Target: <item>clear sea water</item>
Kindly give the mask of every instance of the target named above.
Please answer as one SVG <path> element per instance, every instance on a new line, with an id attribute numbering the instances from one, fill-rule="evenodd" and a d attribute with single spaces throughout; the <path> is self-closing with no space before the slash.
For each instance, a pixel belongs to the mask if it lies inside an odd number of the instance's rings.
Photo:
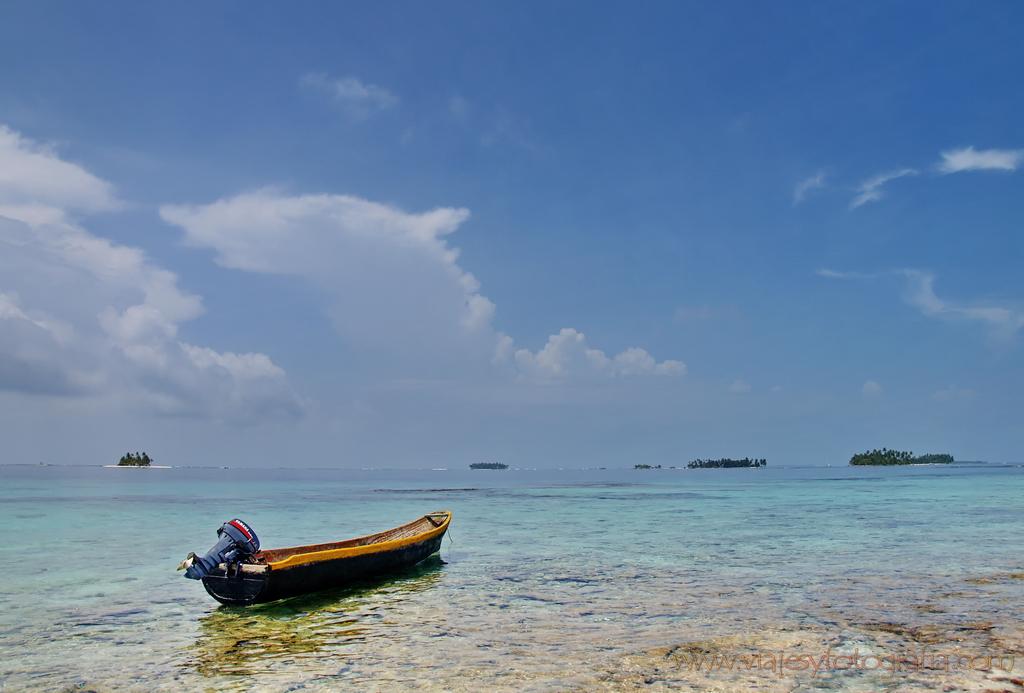
<path id="1" fill-rule="evenodd" d="M 720 470 L 391 470 L 141 469 L 0 465 L 0 524 L 4 575 L 0 583 L 0 685 L 4 690 L 91 691 L 623 691 L 627 690 L 798 691 L 1024 690 L 1024 467 L 783 468 Z M 188 551 L 206 552 L 222 522 L 238 516 L 255 528 L 266 548 L 341 539 L 381 531 L 437 509 L 453 510 L 454 520 L 439 557 L 395 577 L 347 589 L 248 608 L 222 607 L 174 569 Z M 881 657 L 845 669 L 774 668 L 775 658 L 830 655 Z M 925 652 L 962 658 L 960 667 L 934 656 L 929 665 L 889 671 L 877 666 L 887 655 Z M 694 670 L 696 656 L 761 656 L 754 668 Z M 1013 666 L 994 666 L 992 656 L 1014 656 Z"/>

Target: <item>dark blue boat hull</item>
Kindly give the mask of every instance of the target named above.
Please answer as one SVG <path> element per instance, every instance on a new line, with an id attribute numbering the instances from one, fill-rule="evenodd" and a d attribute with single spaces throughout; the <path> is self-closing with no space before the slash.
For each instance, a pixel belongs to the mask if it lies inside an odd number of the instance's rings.
<path id="1" fill-rule="evenodd" d="M 312 562 L 276 569 L 266 566 L 228 566 L 221 564 L 202 579 L 206 591 L 219 602 L 230 605 L 251 605 L 341 587 L 411 567 L 439 551 L 443 534 L 390 550 L 375 551 L 335 559 Z"/>

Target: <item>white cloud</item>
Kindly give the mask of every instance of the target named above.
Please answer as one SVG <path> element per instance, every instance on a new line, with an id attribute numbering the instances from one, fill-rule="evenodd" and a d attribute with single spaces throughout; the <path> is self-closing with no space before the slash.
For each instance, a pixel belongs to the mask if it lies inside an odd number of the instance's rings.
<path id="1" fill-rule="evenodd" d="M 952 321 L 962 321 L 980 323 L 987 327 L 992 338 L 1002 341 L 1012 338 L 1024 325 L 1024 312 L 1019 309 L 997 306 L 963 306 L 940 299 L 934 292 L 934 275 L 916 270 L 906 269 L 901 271 L 908 281 L 904 297 L 907 303 L 919 309 L 924 315 Z"/>
<path id="2" fill-rule="evenodd" d="M 227 267 L 259 272 L 295 274 L 311 279 L 329 299 L 329 315 L 338 333 L 365 354 L 370 354 L 394 374 L 403 369 L 420 377 L 428 371 L 451 374 L 484 365 L 513 364 L 524 378 L 548 378 L 575 375 L 682 375 L 687 369 L 682 362 L 670 360 L 659 363 L 644 350 L 633 347 L 612 358 L 587 346 L 583 335 L 570 328 L 562 329 L 537 353 L 515 348 L 513 338 L 492 328 L 495 305 L 479 292 L 479 282 L 457 264 L 458 250 L 449 247 L 444 239 L 470 216 L 466 209 L 440 208 L 414 215 L 392 207 L 345 195 L 286 196 L 268 188 L 206 205 L 161 207 L 162 218 L 185 229 L 188 245 L 215 248 L 217 263 Z"/>
<path id="3" fill-rule="evenodd" d="M 293 413 L 299 408 L 282 372 L 262 354 L 218 354 L 176 340 L 178 324 L 203 313 L 201 298 L 178 288 L 176 275 L 153 264 L 140 249 L 122 246 L 94 235 L 67 217 L 66 210 L 97 211 L 119 207 L 109 184 L 5 128 L 0 128 L 0 219 L 0 389 L 33 394 L 89 395 L 141 402 L 167 413 L 245 420 L 258 413 L 281 410 Z"/>
<path id="4" fill-rule="evenodd" d="M 513 358 L 515 353 L 514 340 L 509 336 L 503 333 L 499 333 L 498 338 L 498 342 L 491 363 L 495 365 L 506 362 Z"/>
<path id="5" fill-rule="evenodd" d="M 938 170 L 946 174 L 963 171 L 992 170 L 1015 171 L 1024 161 L 1024 150 L 1001 150 L 993 149 L 978 151 L 972 146 L 964 148 L 942 152 L 943 162 L 938 165 Z"/>
<path id="6" fill-rule="evenodd" d="M 479 282 L 457 265 L 458 250 L 449 248 L 444 238 L 470 216 L 466 209 L 442 208 L 413 215 L 389 206 L 345 195 L 285 196 L 270 188 L 203 205 L 161 207 L 162 218 L 185 229 L 187 245 L 216 249 L 218 265 L 250 271 L 299 275 L 312 280 L 329 299 L 329 314 L 337 331 L 349 342 L 397 364 L 459 363 L 474 351 L 478 359 L 490 360 L 500 336 L 490 327 L 495 305 L 478 292 Z"/>
<path id="7" fill-rule="evenodd" d="M 12 294 L 0 294 L 0 389 L 38 394 L 63 395 L 83 394 L 91 390 L 101 378 L 68 345 L 75 336 L 69 325 L 36 309 L 24 310 L 18 305 L 19 297 Z M 0 230 L 4 226 L 0 218 Z"/>
<path id="8" fill-rule="evenodd" d="M 866 276 L 858 273 L 842 272 L 835 271 L 824 268 L 816 271 L 816 275 L 831 278 L 856 278 Z"/>
<path id="9" fill-rule="evenodd" d="M 386 89 L 370 84 L 366 84 L 351 76 L 340 79 L 329 79 L 326 73 L 309 73 L 299 81 L 302 86 L 322 91 L 330 96 L 334 104 L 354 121 L 364 120 L 375 114 L 395 107 L 401 100 Z"/>
<path id="10" fill-rule="evenodd" d="M 666 360 L 661 363 L 656 363 L 655 359 L 642 349 L 633 347 L 615 356 L 615 361 L 619 373 L 623 375 L 639 375 L 644 374 L 667 375 L 686 375 L 686 365 L 682 362 L 675 360 Z"/>
<path id="11" fill-rule="evenodd" d="M 535 354 L 525 348 L 515 352 L 515 360 L 521 371 L 528 376 L 544 377 L 574 375 L 605 375 L 610 376 L 615 374 L 615 365 L 602 351 L 588 348 L 584 335 L 571 328 L 565 328 L 557 335 L 552 335 L 546 345 Z"/>
<path id="12" fill-rule="evenodd" d="M 547 344 L 535 354 L 527 349 L 514 351 L 515 362 L 523 377 L 538 379 L 579 376 L 654 375 L 686 375 L 686 365 L 679 361 L 667 360 L 659 364 L 644 349 L 630 348 L 610 359 L 600 350 L 589 348 L 584 334 L 570 328 L 564 328 L 556 335 L 551 335 Z M 511 346 L 509 342 L 500 346 L 506 354 Z"/>
<path id="13" fill-rule="evenodd" d="M 875 201 L 881 199 L 883 195 L 881 188 L 886 182 L 906 176 L 918 175 L 918 171 L 909 168 L 905 168 L 881 174 L 865 181 L 856 189 L 859 195 L 852 200 L 849 206 L 851 210 L 856 208 L 870 201 Z"/>
<path id="14" fill-rule="evenodd" d="M 872 380 L 867 380 L 861 388 L 861 394 L 864 399 L 873 399 L 881 396 L 883 392 L 882 387 L 876 382 Z"/>
<path id="15" fill-rule="evenodd" d="M 177 340 L 178 323 L 202 314 L 201 298 L 178 289 L 176 275 L 154 266 L 139 249 L 127 248 L 96 237 L 71 222 L 33 228 L 20 221 L 0 217 L 0 246 L 3 250 L 2 271 L 4 293 L 0 295 L 0 388 L 34 394 L 95 395 L 134 402 L 167 414 L 211 417 L 245 422 L 271 412 L 298 413 L 299 407 L 283 373 L 263 354 L 219 354 Z"/>
<path id="16" fill-rule="evenodd" d="M 793 197 L 793 206 L 795 206 L 804 200 L 808 192 L 815 189 L 826 187 L 825 181 L 826 173 L 820 172 L 813 176 L 802 181 L 795 187 Z"/>
<path id="17" fill-rule="evenodd" d="M 1014 307 L 991 305 L 976 305 L 970 306 L 944 300 L 938 297 L 934 291 L 935 275 L 912 269 L 895 270 L 879 274 L 864 274 L 853 272 L 842 273 L 824 269 L 817 271 L 818 275 L 833 278 L 856 279 L 870 279 L 879 277 L 896 275 L 905 277 L 907 281 L 903 296 L 905 302 L 921 311 L 924 315 L 954 322 L 970 322 L 987 326 L 990 336 L 997 341 L 1008 341 L 1024 326 L 1024 310 Z"/>
<path id="18" fill-rule="evenodd" d="M 0 124 L 0 215 L 36 223 L 62 215 L 61 210 L 92 212 L 118 209 L 123 205 L 116 197 L 113 186 L 71 163 L 61 160 L 55 153 L 52 146 L 41 145 Z"/>
<path id="19" fill-rule="evenodd" d="M 729 385 L 728 390 L 734 393 L 741 394 L 750 392 L 752 388 L 749 384 L 742 380 L 737 380 Z"/>

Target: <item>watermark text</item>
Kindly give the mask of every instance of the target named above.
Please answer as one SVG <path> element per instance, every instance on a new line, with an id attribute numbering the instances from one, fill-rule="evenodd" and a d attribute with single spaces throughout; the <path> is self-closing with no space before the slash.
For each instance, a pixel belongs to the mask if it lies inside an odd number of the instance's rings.
<path id="1" fill-rule="evenodd" d="M 775 673 L 779 676 L 809 674 L 814 677 L 823 672 L 854 670 L 879 672 L 887 679 L 899 672 L 942 671 L 996 671 L 1011 672 L 1014 666 L 1014 657 L 1008 654 L 994 655 L 945 654 L 928 652 L 901 652 L 889 654 L 861 654 L 859 648 L 850 653 L 833 653 L 833 643 L 826 652 L 817 654 L 758 651 L 744 654 L 688 652 L 677 648 L 667 654 L 675 663 L 677 669 L 700 672 L 739 670 L 753 670 Z"/>

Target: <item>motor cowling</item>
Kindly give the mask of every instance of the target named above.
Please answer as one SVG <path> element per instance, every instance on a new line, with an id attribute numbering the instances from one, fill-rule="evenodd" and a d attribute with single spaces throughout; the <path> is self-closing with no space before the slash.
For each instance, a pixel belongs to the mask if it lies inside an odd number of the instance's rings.
<path id="1" fill-rule="evenodd" d="M 237 518 L 223 524 L 217 531 L 219 541 L 202 557 L 198 557 L 193 553 L 188 556 L 178 569 L 186 569 L 185 578 L 200 580 L 221 563 L 240 562 L 258 552 L 261 545 L 256 534 L 246 523 Z"/>

